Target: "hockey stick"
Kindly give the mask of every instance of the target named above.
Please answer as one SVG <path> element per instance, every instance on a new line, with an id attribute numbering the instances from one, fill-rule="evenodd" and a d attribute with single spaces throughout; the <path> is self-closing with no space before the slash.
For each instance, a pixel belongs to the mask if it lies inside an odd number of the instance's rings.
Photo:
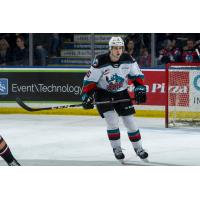
<path id="1" fill-rule="evenodd" d="M 82 106 L 82 104 L 66 105 L 49 107 L 35 108 L 30 107 L 23 102 L 18 96 L 16 99 L 16 102 L 24 109 L 31 112 L 37 111 L 48 110 L 60 109 L 65 108 L 80 107 Z"/>
<path id="2" fill-rule="evenodd" d="M 30 107 L 23 102 L 18 96 L 15 101 L 24 109 L 30 112 L 39 111 L 45 110 L 49 110 L 60 109 L 67 108 L 82 107 L 82 104 L 76 104 L 66 105 L 58 106 L 48 107 L 34 108 Z M 136 100 L 131 98 L 132 99 L 127 99 L 115 100 L 107 101 L 99 102 L 95 102 L 94 105 L 108 104 L 112 104 L 124 102 L 127 102 L 131 100 Z"/>

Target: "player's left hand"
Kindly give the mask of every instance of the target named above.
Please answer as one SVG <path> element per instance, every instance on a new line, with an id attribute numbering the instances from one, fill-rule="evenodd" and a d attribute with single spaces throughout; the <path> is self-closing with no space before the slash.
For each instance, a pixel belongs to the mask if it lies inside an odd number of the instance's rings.
<path id="1" fill-rule="evenodd" d="M 140 104 L 141 103 L 145 103 L 147 98 L 146 95 L 146 86 L 142 85 L 140 85 L 134 88 L 134 90 L 136 103 Z"/>

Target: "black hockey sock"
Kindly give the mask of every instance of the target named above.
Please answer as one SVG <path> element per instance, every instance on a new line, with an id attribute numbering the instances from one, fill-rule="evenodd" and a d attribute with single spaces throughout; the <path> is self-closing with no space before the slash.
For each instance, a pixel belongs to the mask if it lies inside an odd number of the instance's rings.
<path id="1" fill-rule="evenodd" d="M 0 137 L 0 155 L 8 164 L 14 161 L 15 159 L 12 154 L 8 146 L 2 137 Z"/>

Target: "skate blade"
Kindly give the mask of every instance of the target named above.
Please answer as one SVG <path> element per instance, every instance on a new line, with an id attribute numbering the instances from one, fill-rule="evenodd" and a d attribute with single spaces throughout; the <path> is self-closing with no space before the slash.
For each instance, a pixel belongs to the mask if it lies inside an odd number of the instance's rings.
<path id="1" fill-rule="evenodd" d="M 144 162 L 147 163 L 151 162 L 147 159 L 149 158 L 144 158 L 146 159 L 140 159 Z"/>
<path id="2" fill-rule="evenodd" d="M 120 159 L 118 160 L 121 164 L 125 164 L 125 160 L 124 159 Z"/>

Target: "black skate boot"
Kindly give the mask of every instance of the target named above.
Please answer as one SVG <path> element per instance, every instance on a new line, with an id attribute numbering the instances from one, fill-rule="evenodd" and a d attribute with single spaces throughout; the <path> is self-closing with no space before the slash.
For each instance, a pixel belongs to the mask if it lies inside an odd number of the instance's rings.
<path id="1" fill-rule="evenodd" d="M 120 146 L 115 148 L 114 147 L 113 151 L 116 159 L 119 160 L 123 160 L 125 157 Z"/>
<path id="2" fill-rule="evenodd" d="M 18 161 L 14 159 L 11 163 L 8 163 L 9 166 L 21 166 L 18 162 Z"/>
<path id="3" fill-rule="evenodd" d="M 139 149 L 134 149 L 138 157 L 139 155 L 140 159 L 147 159 L 148 157 L 148 153 L 142 148 L 137 148 Z"/>

